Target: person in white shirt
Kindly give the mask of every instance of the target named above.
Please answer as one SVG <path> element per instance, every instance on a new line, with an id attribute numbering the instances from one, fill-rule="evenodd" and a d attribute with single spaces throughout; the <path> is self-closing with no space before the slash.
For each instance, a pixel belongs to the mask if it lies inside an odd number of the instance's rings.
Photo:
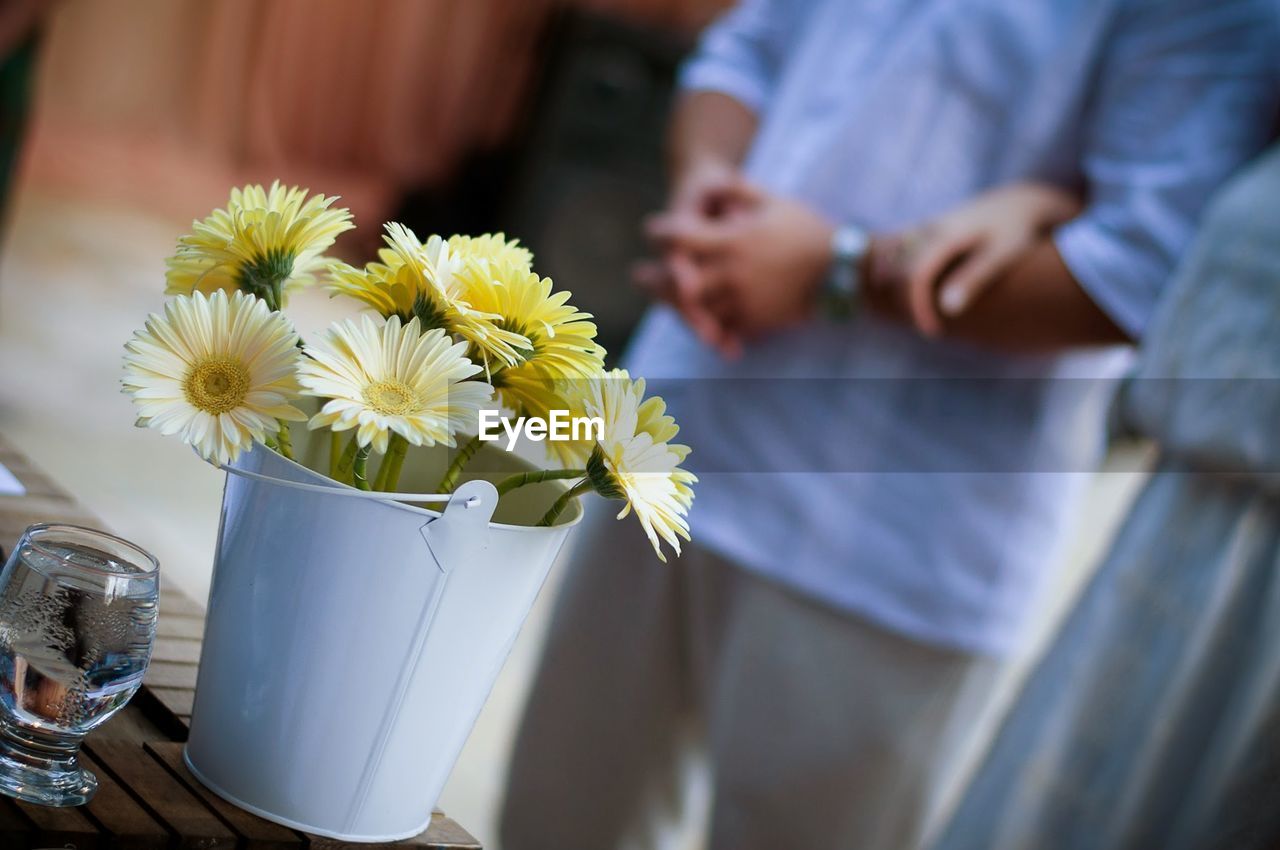
<path id="1" fill-rule="evenodd" d="M 710 850 L 775 847 L 909 850 L 919 843 L 949 762 L 1001 660 L 1021 648 L 1027 620 L 1079 491 L 1103 450 L 1105 406 L 1208 195 L 1264 144 L 1276 97 L 1276 6 L 1268 0 L 1064 0 L 1057 2 L 910 0 L 746 0 L 710 28 L 683 73 L 672 133 L 671 205 L 648 225 L 663 258 L 640 275 L 666 303 L 650 310 L 629 351 L 627 363 L 668 400 L 701 481 L 691 518 L 694 542 L 677 564 L 657 565 L 624 529 L 588 521 L 580 534 L 514 754 L 501 830 L 505 850 L 606 850 L 658 834 L 686 745 L 703 744 L 715 774 Z M 862 292 L 852 320 L 827 317 L 820 303 L 851 309 Z"/>

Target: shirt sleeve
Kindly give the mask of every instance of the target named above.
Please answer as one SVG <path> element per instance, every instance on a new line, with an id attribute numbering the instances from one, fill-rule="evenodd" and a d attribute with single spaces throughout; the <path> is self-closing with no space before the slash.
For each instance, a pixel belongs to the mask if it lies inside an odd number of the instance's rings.
<path id="1" fill-rule="evenodd" d="M 787 0 L 742 0 L 739 4 L 716 20 L 704 33 L 697 49 L 681 70 L 679 84 L 681 90 L 709 90 L 727 94 L 758 114 L 772 93 L 781 63 L 789 23 L 802 17 L 797 9 L 786 9 Z"/>
<path id="2" fill-rule="evenodd" d="M 1268 0 L 1139 0 L 1124 7 L 1102 62 L 1092 101 L 1086 105 L 1083 165 L 1088 203 L 1084 213 L 1055 232 L 1057 249 L 1079 283 L 1122 329 L 1139 339 L 1179 256 L 1192 239 L 1200 211 L 1214 189 L 1265 144 L 1280 98 L 1280 53 L 1275 47 L 1280 30 L 1275 4 Z"/>

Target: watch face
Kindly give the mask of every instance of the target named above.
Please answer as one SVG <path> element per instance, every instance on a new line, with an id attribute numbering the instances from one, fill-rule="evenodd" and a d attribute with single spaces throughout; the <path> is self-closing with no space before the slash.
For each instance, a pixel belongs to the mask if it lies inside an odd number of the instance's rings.
<path id="1" fill-rule="evenodd" d="M 869 246 L 869 237 L 866 231 L 856 226 L 846 225 L 838 228 L 832 235 L 832 264 L 822 288 L 821 303 L 822 312 L 829 318 L 844 321 L 856 314 L 859 297 L 859 265 Z"/>
<path id="2" fill-rule="evenodd" d="M 869 238 L 866 232 L 860 228 L 849 226 L 845 226 L 838 229 L 833 236 L 833 252 L 838 260 L 853 261 L 860 259 L 867 249 Z"/>

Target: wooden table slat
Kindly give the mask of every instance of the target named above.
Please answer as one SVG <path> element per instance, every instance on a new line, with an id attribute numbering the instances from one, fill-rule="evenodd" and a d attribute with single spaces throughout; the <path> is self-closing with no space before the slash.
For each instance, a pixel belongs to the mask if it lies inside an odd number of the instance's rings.
<path id="1" fill-rule="evenodd" d="M 132 792 L 145 809 L 180 837 L 178 847 L 207 850 L 236 847 L 237 835 L 200 800 L 178 782 L 168 771 L 161 768 L 143 748 L 126 742 L 97 740 L 92 745 L 91 755 Z"/>
<path id="2" fill-rule="evenodd" d="M 160 606 L 164 613 L 171 616 L 193 617 L 203 622 L 205 611 L 204 607 L 182 591 L 175 588 L 163 586 L 163 578 L 162 583 Z M 196 637 L 202 637 L 202 630 Z"/>
<path id="3" fill-rule="evenodd" d="M 157 742 L 144 745 L 147 752 L 161 764 L 190 791 L 196 795 L 236 831 L 248 841 L 247 847 L 253 850 L 284 850 L 303 846 L 307 842 L 302 835 L 285 827 L 258 817 L 226 801 L 202 785 L 188 770 L 182 756 L 182 744 L 174 742 Z"/>
<path id="4" fill-rule="evenodd" d="M 193 664 L 198 664 L 201 648 L 201 641 L 179 638 L 157 637 L 154 646 L 152 660 Z M 163 606 L 161 610 L 163 616 Z"/>
<path id="5" fill-rule="evenodd" d="M 392 848 L 422 848 L 422 850 L 482 850 L 481 845 L 461 827 L 441 812 L 436 811 L 428 829 L 419 835 L 405 840 L 374 846 Z M 372 845 L 360 843 L 309 835 L 309 850 L 367 850 Z"/>
<path id="6" fill-rule="evenodd" d="M 126 711 L 134 711 L 144 716 L 147 722 L 158 729 L 161 734 L 149 736 L 143 740 L 170 740 L 184 742 L 188 739 L 188 715 L 184 716 L 176 713 L 153 693 L 152 689 L 144 685 L 135 695 Z M 114 734 L 100 736 L 107 738 L 116 738 Z"/>
<path id="7" fill-rule="evenodd" d="M 429 829 L 422 836 L 401 843 L 409 844 L 424 838 L 430 842 L 430 846 L 442 850 L 482 850 L 480 843 L 457 823 L 442 812 L 436 811 L 433 816 Z"/>
<path id="8" fill-rule="evenodd" d="M 50 807 L 14 800 L 14 804 L 21 813 L 35 825 L 37 839 L 55 847 L 68 844 L 80 850 L 84 848 L 97 848 L 106 844 L 102 831 L 77 807 Z"/>
<path id="9" fill-rule="evenodd" d="M 162 637 L 177 638 L 201 641 L 203 637 L 204 618 L 191 615 L 181 615 L 173 613 L 165 606 L 174 595 L 171 591 L 162 604 L 162 608 L 164 615 L 157 623 L 157 636 Z"/>
<path id="10" fill-rule="evenodd" d="M 169 846 L 172 838 L 168 830 L 133 799 L 129 792 L 119 785 L 112 775 L 86 753 L 82 753 L 81 758 L 85 766 L 98 777 L 99 789 L 86 808 L 89 814 L 112 838 L 116 846 L 140 850 L 163 850 Z"/>
<path id="11" fill-rule="evenodd" d="M 151 688 L 169 688 L 184 689 L 194 691 L 198 674 L 198 666 L 189 664 L 152 660 L 144 677 L 144 683 Z"/>
<path id="12" fill-rule="evenodd" d="M 193 689 L 150 687 L 150 692 L 168 709 L 178 716 L 191 716 L 193 708 L 194 694 Z"/>
<path id="13" fill-rule="evenodd" d="M 14 801 L 6 797 L 0 797 L 0 846 L 24 850 L 30 847 L 34 837 L 29 821 L 24 817 Z"/>

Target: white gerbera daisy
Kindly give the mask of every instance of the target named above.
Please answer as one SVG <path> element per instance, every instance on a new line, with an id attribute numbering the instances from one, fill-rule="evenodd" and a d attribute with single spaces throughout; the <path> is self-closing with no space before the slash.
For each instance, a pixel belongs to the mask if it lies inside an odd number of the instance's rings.
<path id="1" fill-rule="evenodd" d="M 124 391 L 132 396 L 139 413 L 138 425 L 153 428 L 166 435 L 177 434 L 207 459 L 222 464 L 232 461 L 244 450 L 280 430 L 280 420 L 304 420 L 306 415 L 289 403 L 300 395 L 295 372 L 300 358 L 297 346 L 298 336 L 287 319 L 250 294 L 219 291 L 209 296 L 199 292 L 175 298 L 166 304 L 163 317 L 154 313 L 126 345 Z"/>
<path id="2" fill-rule="evenodd" d="M 691 485 L 698 479 L 691 473 L 678 467 L 690 452 L 687 446 L 670 443 L 679 430 L 672 417 L 665 414 L 665 402 L 659 397 L 644 399 L 644 379 L 632 380 L 626 370 L 615 369 L 583 383 L 582 405 L 586 415 L 602 417 L 604 425 L 603 438 L 596 442 L 586 466 L 588 479 L 595 490 L 606 498 L 626 500 L 627 505 L 618 515 L 619 520 L 634 511 L 660 560 L 666 560 L 660 546 L 660 539 L 665 541 L 679 554 L 681 550 L 679 538 L 690 539 L 687 514 L 694 497 Z"/>
<path id="3" fill-rule="evenodd" d="M 309 422 L 310 428 L 329 427 L 338 432 L 355 428 L 359 445 L 385 453 L 392 431 L 414 445 L 455 444 L 454 434 L 461 428 L 475 426 L 479 409 L 491 401 L 493 390 L 489 384 L 467 380 L 482 370 L 465 356 L 467 342 L 454 343 L 441 328 L 422 333 L 417 317 L 403 325 L 397 315 L 379 323 L 368 315 L 335 323 L 304 351 L 308 355 L 298 371 L 304 394 L 330 399 Z"/>

